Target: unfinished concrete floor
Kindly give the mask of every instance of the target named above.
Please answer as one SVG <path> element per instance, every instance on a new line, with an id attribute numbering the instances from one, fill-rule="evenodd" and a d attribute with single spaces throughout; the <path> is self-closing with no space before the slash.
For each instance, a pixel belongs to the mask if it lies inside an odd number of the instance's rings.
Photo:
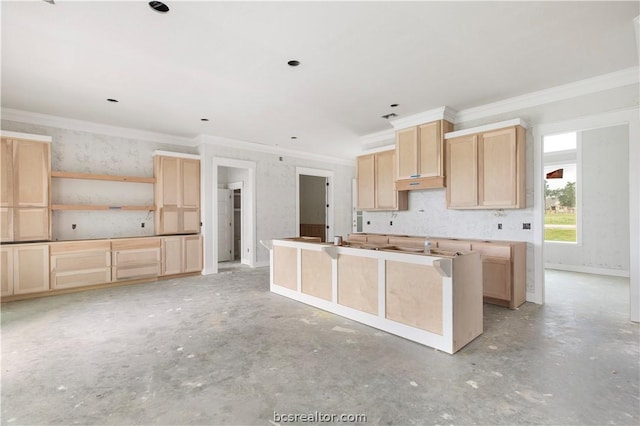
<path id="1" fill-rule="evenodd" d="M 451 356 L 268 292 L 268 268 L 183 279 L 179 279 L 2 304 L 2 424 L 248 424 L 269 425 L 274 423 L 274 411 L 280 414 L 306 413 L 365 414 L 369 424 L 636 424 L 640 423 L 638 325 L 628 322 L 628 280 L 548 271 L 547 306 L 528 304 L 514 311 L 485 304 L 485 333 L 457 354 Z"/>

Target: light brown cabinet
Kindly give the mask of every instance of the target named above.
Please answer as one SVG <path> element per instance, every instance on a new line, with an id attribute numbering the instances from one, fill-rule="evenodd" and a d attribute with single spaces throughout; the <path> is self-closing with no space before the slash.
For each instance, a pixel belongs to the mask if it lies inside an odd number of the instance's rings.
<path id="1" fill-rule="evenodd" d="M 156 179 L 155 190 L 155 203 L 156 207 L 155 220 L 155 229 L 157 235 L 200 233 L 200 161 L 196 159 L 166 156 L 154 156 L 154 175 Z"/>
<path id="2" fill-rule="evenodd" d="M 526 208 L 525 187 L 525 129 L 518 125 L 506 128 L 451 138 L 446 141 L 447 207 L 451 209 L 489 209 Z"/>
<path id="3" fill-rule="evenodd" d="M 61 289 L 103 284 L 111 281 L 111 244 L 109 240 L 97 240 L 93 241 L 81 241 L 52 243 L 50 248 L 51 264 L 51 289 Z"/>
<path id="4" fill-rule="evenodd" d="M 162 263 L 161 274 L 162 276 L 179 274 L 197 272 L 202 271 L 203 263 L 202 239 L 201 235 L 189 235 L 187 236 L 180 236 L 162 237 L 161 250 Z"/>
<path id="5" fill-rule="evenodd" d="M 160 238 L 155 238 L 137 238 L 117 240 L 111 240 L 111 247 L 112 281 L 116 281 L 149 278 L 160 276 L 160 255 L 161 243 Z"/>
<path id="6" fill-rule="evenodd" d="M 395 188 L 395 149 L 357 157 L 356 162 L 357 196 L 357 210 L 378 210 L 382 211 L 405 210 L 408 208 L 408 196 L 406 192 L 399 193 Z"/>
<path id="7" fill-rule="evenodd" d="M 50 146 L 48 142 L 33 141 L 24 139 L 2 137 L 0 144 L 0 217 L 2 223 L 0 234 L 0 241 L 31 241 L 50 240 L 51 236 L 50 215 Z"/>
<path id="8" fill-rule="evenodd" d="M 444 187 L 445 183 L 444 146 L 444 133 L 451 131 L 453 127 L 452 123 L 444 120 L 435 121 L 406 129 L 396 131 L 396 189 L 400 191 L 431 188 Z"/>
<path id="9" fill-rule="evenodd" d="M 23 245 L 0 246 L 0 251 L 1 265 L 0 263 L 1 274 L 0 278 L 2 291 L 2 296 L 8 296 L 44 292 L 48 291 L 50 286 L 49 277 L 49 244 L 25 244 Z"/>

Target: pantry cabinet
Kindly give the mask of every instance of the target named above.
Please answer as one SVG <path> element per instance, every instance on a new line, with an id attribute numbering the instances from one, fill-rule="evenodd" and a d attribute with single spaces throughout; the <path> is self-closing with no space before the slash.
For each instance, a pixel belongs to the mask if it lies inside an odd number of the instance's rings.
<path id="1" fill-rule="evenodd" d="M 447 207 L 451 209 L 491 209 L 526 208 L 525 187 L 525 129 L 519 125 L 505 128 L 447 138 L 446 143 L 446 193 Z"/>
<path id="2" fill-rule="evenodd" d="M 50 212 L 50 142 L 24 139 L 6 136 L 4 131 L 0 144 L 0 214 L 2 222 L 0 233 L 0 241 L 38 241 L 51 239 Z"/>
<path id="3" fill-rule="evenodd" d="M 199 233 L 200 229 L 200 160 L 196 158 L 187 158 L 164 155 L 155 155 L 154 160 L 154 175 L 156 179 L 155 190 L 155 202 L 156 208 L 155 219 L 156 235 L 163 235 Z"/>
<path id="4" fill-rule="evenodd" d="M 202 248 L 202 237 L 199 235 L 190 235 L 186 236 L 181 236 L 163 237 L 161 245 L 162 266 L 161 271 L 162 276 L 179 274 L 197 272 L 201 271 L 203 264 L 202 257 L 203 253 Z"/>
<path id="5" fill-rule="evenodd" d="M 444 146 L 444 133 L 453 130 L 453 124 L 443 119 L 432 122 L 396 131 L 396 189 L 400 191 L 418 189 L 443 187 L 445 183 Z"/>
<path id="6" fill-rule="evenodd" d="M 383 211 L 406 210 L 408 206 L 408 197 L 406 192 L 400 193 L 395 189 L 395 149 L 357 157 L 356 164 L 357 196 L 357 210 L 376 210 Z"/>

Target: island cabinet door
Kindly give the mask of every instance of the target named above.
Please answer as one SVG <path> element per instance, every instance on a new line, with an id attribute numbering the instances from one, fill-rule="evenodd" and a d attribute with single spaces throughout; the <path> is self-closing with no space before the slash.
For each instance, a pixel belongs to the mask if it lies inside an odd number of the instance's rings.
<path id="1" fill-rule="evenodd" d="M 301 252 L 301 291 L 306 294 L 326 300 L 332 301 L 332 266 L 331 257 L 326 253 L 321 251 L 307 250 L 302 249 Z"/>
<path id="2" fill-rule="evenodd" d="M 273 284 L 293 290 L 297 290 L 297 250 L 296 248 L 274 245 L 273 250 Z"/>

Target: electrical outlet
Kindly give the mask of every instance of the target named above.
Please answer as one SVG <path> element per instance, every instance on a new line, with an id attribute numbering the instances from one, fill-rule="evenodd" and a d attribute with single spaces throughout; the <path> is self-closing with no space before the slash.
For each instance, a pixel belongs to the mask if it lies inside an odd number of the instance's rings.
<path id="1" fill-rule="evenodd" d="M 523 229 L 526 230 L 530 230 L 531 228 L 531 223 L 523 223 Z"/>
<path id="2" fill-rule="evenodd" d="M 498 223 L 498 230 L 502 230 L 502 223 Z"/>
<path id="3" fill-rule="evenodd" d="M 393 225 L 393 221 L 390 221 L 389 224 L 391 227 Z"/>
<path id="4" fill-rule="evenodd" d="M 145 227 L 145 223 L 143 221 L 141 224 L 141 228 L 144 228 Z"/>
<path id="5" fill-rule="evenodd" d="M 72 224 L 71 226 L 73 231 L 74 230 L 75 230 L 77 226 L 76 224 Z"/>

